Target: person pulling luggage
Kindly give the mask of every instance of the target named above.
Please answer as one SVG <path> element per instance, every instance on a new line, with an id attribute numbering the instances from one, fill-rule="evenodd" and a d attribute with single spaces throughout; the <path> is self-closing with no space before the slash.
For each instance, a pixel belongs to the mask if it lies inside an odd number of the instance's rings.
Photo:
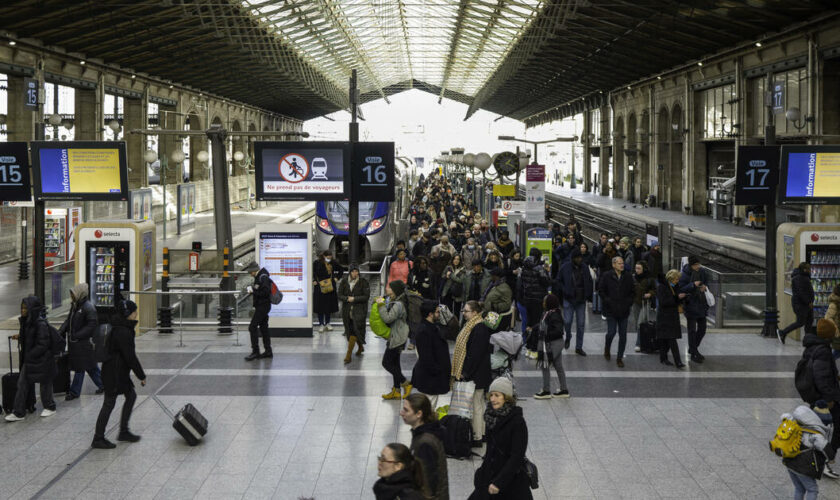
<path id="1" fill-rule="evenodd" d="M 256 262 L 251 262 L 245 269 L 254 279 L 252 286 L 248 287 L 248 293 L 252 295 L 253 301 L 254 313 L 249 325 L 252 352 L 244 360 L 251 361 L 260 358 L 272 358 L 273 354 L 268 329 L 268 317 L 271 307 L 270 296 L 271 292 L 270 273 L 264 268 L 260 268 Z M 260 355 L 259 342 L 260 335 L 263 341 L 264 352 Z"/>
<path id="2" fill-rule="evenodd" d="M 117 306 L 117 311 L 111 318 L 111 330 L 105 342 L 105 350 L 108 357 L 102 364 L 102 378 L 105 394 L 102 407 L 96 422 L 94 438 L 91 447 L 99 449 L 115 449 L 115 444 L 105 438 L 105 432 L 108 421 L 116 403 L 117 396 L 122 393 L 125 397 L 120 420 L 120 430 L 117 441 L 134 442 L 140 441 L 140 436 L 131 433 L 128 425 L 137 396 L 130 375 L 132 371 L 139 380 L 142 386 L 146 386 L 146 377 L 135 350 L 135 329 L 137 322 L 137 305 L 131 300 L 121 300 Z"/>

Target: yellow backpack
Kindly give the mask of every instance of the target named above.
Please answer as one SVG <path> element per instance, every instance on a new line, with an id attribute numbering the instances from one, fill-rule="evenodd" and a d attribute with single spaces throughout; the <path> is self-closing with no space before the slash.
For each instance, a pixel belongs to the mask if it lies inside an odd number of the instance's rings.
<path id="1" fill-rule="evenodd" d="M 802 427 L 796 420 L 788 419 L 783 419 L 776 432 L 775 436 L 769 443 L 771 451 L 781 458 L 791 458 L 797 456 L 801 451 L 801 441 L 803 432 L 816 433 L 816 432 Z"/>

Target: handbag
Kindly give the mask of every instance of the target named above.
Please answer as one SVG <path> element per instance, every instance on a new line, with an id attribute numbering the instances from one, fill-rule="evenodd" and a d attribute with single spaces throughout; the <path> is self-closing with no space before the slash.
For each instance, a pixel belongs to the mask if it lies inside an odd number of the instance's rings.
<path id="1" fill-rule="evenodd" d="M 526 457 L 524 458 L 523 469 L 528 477 L 530 488 L 533 489 L 539 489 L 539 477 L 538 470 L 537 466 Z"/>
<path id="2" fill-rule="evenodd" d="M 706 302 L 706 304 L 710 307 L 711 307 L 715 305 L 715 300 L 714 296 L 708 288 L 707 287 L 704 293 Z"/>
<path id="3" fill-rule="evenodd" d="M 472 401 L 475 390 L 475 383 L 471 381 L 457 381 L 453 384 L 451 400 L 449 407 L 448 415 L 455 415 L 467 418 L 472 418 Z"/>
<path id="4" fill-rule="evenodd" d="M 318 282 L 319 287 L 322 294 L 328 294 L 334 291 L 333 283 L 331 278 L 327 278 Z"/>

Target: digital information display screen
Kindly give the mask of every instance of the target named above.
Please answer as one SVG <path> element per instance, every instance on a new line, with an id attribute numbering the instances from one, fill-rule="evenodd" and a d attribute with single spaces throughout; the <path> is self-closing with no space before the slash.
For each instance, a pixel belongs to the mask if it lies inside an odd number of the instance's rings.
<path id="1" fill-rule="evenodd" d="M 0 201 L 9 202 L 28 201 L 32 199 L 30 179 L 30 169 L 28 148 L 26 142 L 7 142 L 0 144 Z"/>
<path id="2" fill-rule="evenodd" d="M 349 197 L 347 172 L 349 163 L 349 144 L 338 142 L 255 142 L 257 200 L 334 200 L 345 199 Z"/>
<path id="3" fill-rule="evenodd" d="M 840 146 L 782 146 L 782 172 L 783 176 L 782 203 L 829 204 L 840 204 Z"/>
<path id="4" fill-rule="evenodd" d="M 35 176 L 35 194 L 38 199 L 101 200 L 122 201 L 127 199 L 127 181 L 126 148 L 124 142 L 50 142 L 32 142 L 33 169 Z"/>
<path id="5" fill-rule="evenodd" d="M 259 250 L 258 255 L 260 267 L 268 270 L 272 279 L 283 295 L 282 303 L 271 306 L 269 317 L 280 318 L 309 318 L 309 303 L 312 295 L 309 274 L 310 262 L 307 232 L 259 232 Z"/>

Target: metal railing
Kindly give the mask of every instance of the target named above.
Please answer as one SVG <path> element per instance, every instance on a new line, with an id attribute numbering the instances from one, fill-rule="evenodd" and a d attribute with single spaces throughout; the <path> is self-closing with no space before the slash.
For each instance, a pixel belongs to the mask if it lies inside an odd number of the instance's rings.
<path id="1" fill-rule="evenodd" d="M 715 305 L 710 307 L 706 318 L 718 328 L 735 327 L 760 327 L 763 323 L 763 314 L 766 291 L 765 283 L 766 279 L 765 273 L 722 273 L 706 267 L 709 278 L 708 287 L 715 298 Z"/>

